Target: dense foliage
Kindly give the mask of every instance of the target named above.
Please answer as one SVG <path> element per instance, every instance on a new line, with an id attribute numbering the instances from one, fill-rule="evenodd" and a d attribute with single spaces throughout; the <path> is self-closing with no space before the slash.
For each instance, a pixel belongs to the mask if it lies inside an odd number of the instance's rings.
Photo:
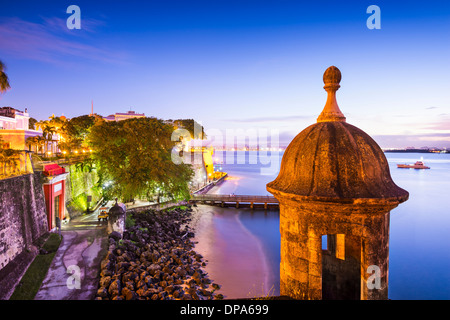
<path id="1" fill-rule="evenodd" d="M 92 156 L 97 165 L 101 183 L 106 187 L 108 193 L 128 200 L 138 196 L 143 196 L 149 198 L 153 195 L 163 194 L 174 199 L 187 199 L 189 195 L 188 183 L 192 177 L 193 171 L 189 165 L 172 163 L 171 152 L 176 143 L 170 139 L 174 128 L 171 124 L 155 118 L 134 118 L 117 122 L 98 121 L 91 128 L 87 140 L 92 151 Z"/>
<path id="2" fill-rule="evenodd" d="M 85 141 L 89 133 L 90 129 L 94 124 L 97 118 L 93 116 L 85 115 L 76 117 L 72 118 L 64 122 L 64 124 L 61 128 L 60 134 L 62 140 L 59 144 L 59 148 L 62 150 L 65 150 L 69 152 L 82 149 L 86 149 L 89 147 Z"/>
<path id="3" fill-rule="evenodd" d="M 0 62 L 0 93 L 3 93 L 7 91 L 10 87 L 9 80 L 7 75 L 5 72 L 6 68 L 5 64 L 1 61 Z"/>
<path id="4" fill-rule="evenodd" d="M 173 122 L 175 126 L 175 128 L 181 128 L 185 129 L 189 132 L 192 139 L 206 139 L 206 134 L 205 134 L 203 126 L 194 120 L 192 119 L 176 119 L 178 120 L 173 120 Z"/>

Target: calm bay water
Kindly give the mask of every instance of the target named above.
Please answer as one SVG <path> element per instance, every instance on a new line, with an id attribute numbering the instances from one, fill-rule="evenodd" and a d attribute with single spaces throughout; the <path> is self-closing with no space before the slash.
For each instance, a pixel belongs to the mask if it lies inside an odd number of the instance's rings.
<path id="1" fill-rule="evenodd" d="M 450 299 L 450 212 L 449 208 L 450 196 L 450 154 L 386 153 L 393 179 L 397 185 L 407 190 L 410 194 L 409 200 L 391 211 L 390 226 L 389 285 L 389 299 Z M 277 177 L 282 156 L 281 151 L 275 164 L 272 157 L 272 173 L 261 175 L 261 167 L 269 167 L 254 160 L 258 152 L 239 152 L 234 153 L 234 161 L 230 161 L 229 153 L 228 159 L 219 152 L 215 156 L 224 162 L 221 168 L 230 175 L 225 182 L 211 190 L 212 193 L 223 194 L 239 194 L 268 195 L 266 184 Z M 279 294 L 279 277 L 280 248 L 279 215 L 278 211 L 271 211 L 229 208 L 225 210 L 235 213 L 243 226 L 259 240 L 272 274 L 276 276 L 266 286 L 273 288 L 271 294 Z M 432 169 L 428 170 L 398 169 L 396 163 L 412 163 L 421 159 Z"/>

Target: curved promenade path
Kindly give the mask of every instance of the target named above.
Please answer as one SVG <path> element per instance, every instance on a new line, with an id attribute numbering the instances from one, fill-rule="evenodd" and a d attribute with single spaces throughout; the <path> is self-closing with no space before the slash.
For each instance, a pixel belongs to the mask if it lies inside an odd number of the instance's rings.
<path id="1" fill-rule="evenodd" d="M 62 225 L 61 232 L 63 239 L 46 276 L 38 292 L 35 297 L 35 300 L 89 300 L 94 299 L 98 286 L 100 266 L 101 262 L 105 256 L 108 248 L 108 239 L 106 229 L 107 222 L 98 222 L 97 217 L 97 211 L 93 213 L 77 217 Z"/>

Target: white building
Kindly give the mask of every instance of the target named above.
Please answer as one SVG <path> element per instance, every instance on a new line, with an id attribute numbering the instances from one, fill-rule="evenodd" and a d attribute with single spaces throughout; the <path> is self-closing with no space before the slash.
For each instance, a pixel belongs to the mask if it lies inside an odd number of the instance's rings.
<path id="1" fill-rule="evenodd" d="M 43 136 L 41 131 L 29 129 L 29 121 L 30 117 L 27 110 L 21 111 L 11 107 L 2 107 L 0 110 L 0 136 L 2 140 L 2 148 L 10 148 L 18 150 L 29 150 L 31 146 L 27 146 L 26 141 L 27 137 L 39 136 Z"/>
<path id="2" fill-rule="evenodd" d="M 126 113 L 116 113 L 112 115 L 106 116 L 108 117 L 103 117 L 104 120 L 109 121 L 119 121 L 134 118 L 144 118 L 146 114 L 142 113 L 137 113 L 134 111 L 129 111 Z"/>

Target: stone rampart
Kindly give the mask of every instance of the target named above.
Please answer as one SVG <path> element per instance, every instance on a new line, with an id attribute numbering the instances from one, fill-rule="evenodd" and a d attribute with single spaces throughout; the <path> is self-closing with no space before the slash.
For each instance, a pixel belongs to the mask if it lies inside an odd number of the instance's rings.
<path id="1" fill-rule="evenodd" d="M 28 174 L 7 179 L 0 180 L 0 288 L 1 286 L 0 299 L 4 298 L 3 295 L 7 293 L 16 278 L 20 278 L 20 273 L 25 270 L 28 265 L 37 253 L 37 243 L 48 231 L 47 218 L 44 193 L 42 183 L 43 177 L 41 171 L 33 174 Z"/>
<path id="2" fill-rule="evenodd" d="M 42 177 L 41 173 L 24 175 L 2 180 L 0 180 L 0 269 L 24 250 L 29 249 L 38 238 L 48 231 L 44 193 L 41 181 Z"/>

